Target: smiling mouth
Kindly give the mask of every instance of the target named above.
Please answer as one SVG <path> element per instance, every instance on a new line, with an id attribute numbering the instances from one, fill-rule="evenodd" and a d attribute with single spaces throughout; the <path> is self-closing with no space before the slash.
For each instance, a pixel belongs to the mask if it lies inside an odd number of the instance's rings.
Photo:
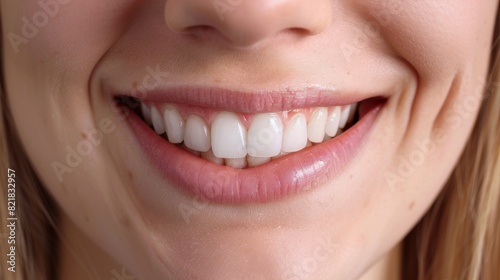
<path id="1" fill-rule="evenodd" d="M 321 92 L 310 93 L 239 93 L 222 90 L 202 90 L 185 89 L 152 92 L 140 99 L 121 94 L 114 96 L 116 106 L 127 106 L 135 112 L 127 119 L 141 147 L 166 180 L 200 198 L 214 202 L 227 203 L 269 202 L 323 183 L 340 172 L 347 163 L 354 158 L 385 100 L 379 97 L 370 97 L 364 100 L 340 100 Z"/>
<path id="2" fill-rule="evenodd" d="M 321 107 L 254 114 L 238 114 L 234 112 L 209 110 L 205 108 L 193 108 L 189 106 L 172 104 L 150 103 L 138 101 L 141 109 L 139 116 L 153 130 L 165 140 L 193 154 L 216 164 L 242 169 L 261 165 L 281 157 L 330 140 L 342 134 L 356 123 L 358 118 L 357 103 L 341 106 Z"/>

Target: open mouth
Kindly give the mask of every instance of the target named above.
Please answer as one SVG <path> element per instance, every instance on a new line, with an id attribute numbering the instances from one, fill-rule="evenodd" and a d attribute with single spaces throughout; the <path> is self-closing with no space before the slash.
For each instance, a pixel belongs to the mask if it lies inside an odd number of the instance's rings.
<path id="1" fill-rule="evenodd" d="M 380 98 L 373 98 L 341 104 L 337 101 L 327 102 L 321 98 L 303 98 L 290 102 L 283 98 L 277 98 L 278 102 L 260 102 L 261 106 L 248 106 L 243 102 L 236 103 L 230 94 L 221 93 L 215 101 L 196 97 L 196 102 L 171 94 L 152 94 L 145 98 L 139 99 L 124 95 L 115 95 L 115 103 L 119 106 L 127 106 L 135 112 L 128 120 L 141 145 L 152 160 L 159 168 L 167 180 L 186 189 L 198 197 L 216 202 L 268 202 L 322 183 L 325 179 L 335 175 L 354 155 L 375 119 L 376 114 L 386 99 Z M 258 99 L 246 101 L 254 102 Z"/>
<path id="2" fill-rule="evenodd" d="M 253 115 L 247 114 L 243 115 L 226 111 L 217 112 L 199 108 L 190 108 L 184 105 L 149 103 L 139 101 L 141 109 L 139 115 L 148 126 L 165 140 L 195 155 L 205 159 L 213 163 L 242 169 L 261 165 L 290 153 L 298 152 L 308 147 L 328 141 L 342 134 L 357 122 L 357 103 L 343 106 L 324 107 L 257 114 Z"/>

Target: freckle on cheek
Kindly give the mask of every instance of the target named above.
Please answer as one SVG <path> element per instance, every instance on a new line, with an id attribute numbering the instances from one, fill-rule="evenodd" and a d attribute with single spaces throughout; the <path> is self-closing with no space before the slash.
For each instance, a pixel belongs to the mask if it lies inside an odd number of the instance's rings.
<path id="1" fill-rule="evenodd" d="M 413 201 L 409 204 L 408 209 L 410 210 L 414 208 L 415 202 Z"/>

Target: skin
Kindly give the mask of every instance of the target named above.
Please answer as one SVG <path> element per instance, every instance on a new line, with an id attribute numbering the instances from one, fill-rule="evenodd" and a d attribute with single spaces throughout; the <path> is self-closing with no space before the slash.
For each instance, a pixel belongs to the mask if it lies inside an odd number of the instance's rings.
<path id="1" fill-rule="evenodd" d="M 385 279 L 397 269 L 397 246 L 433 202 L 454 166 L 469 135 L 478 112 L 487 69 L 497 2 L 492 0 L 477 2 L 465 0 L 423 1 L 347 1 L 307 0 L 232 1 L 234 6 L 221 17 L 210 1 L 192 0 L 149 1 L 126 0 L 100 0 L 72 1 L 58 5 L 58 9 L 31 39 L 23 35 L 23 16 L 32 22 L 33 14 L 43 10 L 35 0 L 9 1 L 1 0 L 4 72 L 8 101 L 18 130 L 29 157 L 45 186 L 64 212 L 60 230 L 62 237 L 60 279 L 109 279 L 125 270 L 141 279 L 357 279 L 366 273 L 366 279 Z M 335 89 L 345 95 L 376 90 L 386 92 L 387 102 L 379 116 L 366 143 L 342 172 L 329 178 L 328 183 L 311 191 L 269 204 L 225 206 L 199 203 L 165 181 L 149 163 L 131 139 L 128 127 L 103 94 L 101 84 L 131 88 L 142 83 L 148 69 L 157 67 L 169 75 L 161 82 L 227 87 L 246 91 L 318 84 Z M 52 167 L 54 162 L 64 163 L 69 147 L 75 149 L 104 118 L 110 120 L 102 141 L 60 180 Z M 157 200 L 136 194 L 137 187 L 157 192 Z M 11 41 L 10 32 L 26 38 L 21 42 Z"/>

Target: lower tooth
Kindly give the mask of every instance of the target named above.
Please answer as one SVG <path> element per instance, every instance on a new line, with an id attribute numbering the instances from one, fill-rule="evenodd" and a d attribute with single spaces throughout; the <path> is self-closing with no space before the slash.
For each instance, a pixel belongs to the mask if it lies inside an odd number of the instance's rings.
<path id="1" fill-rule="evenodd" d="M 200 152 L 189 148 L 186 145 L 182 144 L 181 143 L 180 147 L 192 154 L 196 156 L 200 156 Z"/>
<path id="2" fill-rule="evenodd" d="M 285 152 L 281 152 L 280 154 L 274 157 L 272 157 L 272 160 L 278 159 L 290 153 Z"/>
<path id="3" fill-rule="evenodd" d="M 247 165 L 246 156 L 245 158 L 229 159 L 224 159 L 225 165 L 231 167 L 239 169 L 242 169 L 247 167 Z"/>
<path id="4" fill-rule="evenodd" d="M 270 161 L 272 159 L 268 157 L 257 157 L 247 156 L 247 162 L 249 167 L 253 167 L 261 165 L 266 163 Z"/>
<path id="5" fill-rule="evenodd" d="M 224 164 L 224 159 L 216 157 L 213 153 L 213 152 L 211 149 L 207 152 L 203 152 L 201 153 L 201 157 L 215 164 L 222 165 Z"/>

